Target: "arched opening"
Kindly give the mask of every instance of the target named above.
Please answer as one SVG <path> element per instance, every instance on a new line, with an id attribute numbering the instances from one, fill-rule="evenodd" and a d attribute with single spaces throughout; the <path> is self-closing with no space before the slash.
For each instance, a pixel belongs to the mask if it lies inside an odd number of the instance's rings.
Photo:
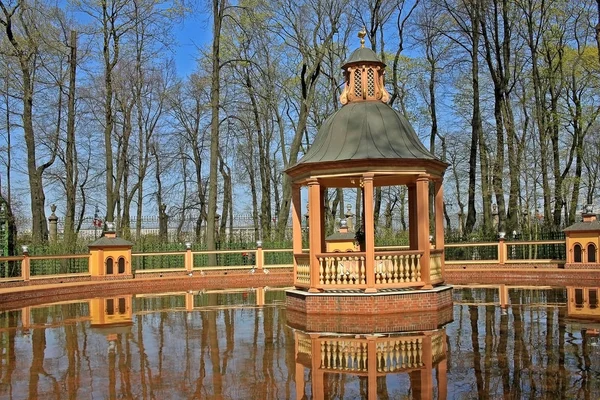
<path id="1" fill-rule="evenodd" d="M 119 274 L 123 274 L 125 271 L 125 261 L 124 257 L 120 257 L 118 260 L 118 272 Z"/>
<path id="2" fill-rule="evenodd" d="M 573 252 L 574 262 L 577 263 L 581 263 L 582 261 L 582 249 L 580 245 L 579 244 L 575 244 L 573 248 Z"/>
<path id="3" fill-rule="evenodd" d="M 114 299 L 107 299 L 106 302 L 106 314 L 109 315 L 114 315 Z"/>
<path id="4" fill-rule="evenodd" d="M 598 289 L 594 288 L 593 289 L 589 289 L 588 295 L 589 301 L 589 305 L 590 309 L 594 309 L 598 308 Z"/>
<path id="5" fill-rule="evenodd" d="M 125 298 L 119 298 L 118 301 L 118 310 L 119 314 L 125 314 L 126 310 L 126 305 Z"/>
<path id="6" fill-rule="evenodd" d="M 106 260 L 106 275 L 112 275 L 114 272 L 114 261 L 112 257 L 108 257 Z"/>
<path id="7" fill-rule="evenodd" d="M 579 288 L 576 288 L 575 291 L 575 307 L 578 308 L 583 308 L 584 302 L 583 293 L 583 289 Z"/>
<path id="8" fill-rule="evenodd" d="M 596 247 L 593 243 L 589 243 L 587 247 L 587 262 L 590 263 L 595 263 L 596 261 L 597 256 L 596 255 Z"/>

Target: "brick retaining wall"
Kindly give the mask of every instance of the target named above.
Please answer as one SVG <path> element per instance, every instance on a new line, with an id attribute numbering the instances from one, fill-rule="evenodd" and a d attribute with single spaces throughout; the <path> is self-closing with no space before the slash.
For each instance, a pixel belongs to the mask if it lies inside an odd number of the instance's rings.
<path id="1" fill-rule="evenodd" d="M 281 269 L 271 271 L 267 274 L 261 273 L 250 274 L 246 271 L 215 271 L 202 276 L 198 274 L 191 277 L 187 276 L 167 276 L 152 278 L 141 278 L 114 280 L 75 282 L 58 284 L 48 281 L 44 284 L 22 286 L 23 291 L 16 288 L 6 288 L 6 290 L 0 290 L 0 310 L 4 310 L 52 302 L 91 298 L 125 294 L 160 293 L 165 292 L 210 289 L 245 288 L 270 286 L 275 287 L 282 287 L 291 286 L 293 269 Z"/>

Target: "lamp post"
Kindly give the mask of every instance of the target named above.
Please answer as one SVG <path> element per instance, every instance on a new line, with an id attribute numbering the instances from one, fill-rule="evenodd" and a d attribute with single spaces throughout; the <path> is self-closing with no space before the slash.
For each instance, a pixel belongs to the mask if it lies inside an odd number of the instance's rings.
<path id="1" fill-rule="evenodd" d="M 94 236 L 96 240 L 97 238 L 97 228 L 102 226 L 102 221 L 99 217 L 98 212 L 99 214 L 99 209 L 97 205 L 96 204 L 94 217 L 93 221 L 94 229 Z"/>

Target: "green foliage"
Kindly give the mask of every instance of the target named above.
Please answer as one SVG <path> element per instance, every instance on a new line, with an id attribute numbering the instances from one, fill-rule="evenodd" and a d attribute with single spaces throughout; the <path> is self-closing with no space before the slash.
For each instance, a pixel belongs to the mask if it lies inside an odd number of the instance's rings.
<path id="1" fill-rule="evenodd" d="M 391 229 L 384 229 L 378 229 L 375 235 L 375 246 L 409 246 L 409 237 L 407 231 L 395 231 Z"/>

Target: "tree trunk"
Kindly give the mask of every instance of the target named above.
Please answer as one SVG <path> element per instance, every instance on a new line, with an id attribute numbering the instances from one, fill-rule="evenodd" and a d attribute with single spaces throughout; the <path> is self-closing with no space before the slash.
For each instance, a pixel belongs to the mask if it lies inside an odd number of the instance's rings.
<path id="1" fill-rule="evenodd" d="M 33 124 L 33 98 L 34 86 L 33 75 L 30 65 L 30 55 L 38 50 L 34 41 L 32 45 L 34 49 L 25 49 L 19 40 L 15 36 L 12 28 L 13 24 L 12 18 L 16 12 L 22 13 L 25 5 L 18 3 L 10 12 L 2 0 L 0 4 L 4 18 L 0 18 L 0 24 L 5 27 L 5 32 L 19 63 L 22 81 L 23 129 L 26 146 L 28 179 L 30 188 L 32 221 L 32 242 L 37 243 L 47 242 L 48 238 L 48 230 L 44 207 L 45 203 L 45 196 L 42 178 L 44 171 L 54 162 L 54 155 L 50 161 L 38 167 L 37 162 L 35 136 Z M 26 43 L 30 43 L 34 40 L 28 36 Z"/>
<path id="2" fill-rule="evenodd" d="M 75 97 L 76 79 L 77 57 L 77 35 L 76 31 L 71 31 L 70 36 L 69 83 L 68 106 L 65 161 L 66 175 L 65 183 L 66 195 L 66 208 L 64 226 L 64 241 L 67 246 L 74 245 L 76 240 L 75 229 L 76 195 L 76 190 L 78 179 L 76 172 L 77 164 L 75 146 Z"/>
<path id="3" fill-rule="evenodd" d="M 211 92 L 210 94 L 211 110 L 211 126 L 210 149 L 208 196 L 208 203 L 207 224 L 206 239 L 207 251 L 215 250 L 216 246 L 215 229 L 215 219 L 217 212 L 217 195 L 218 189 L 217 180 L 219 149 L 219 123 L 220 89 L 220 48 L 221 26 L 223 19 L 223 13 L 225 6 L 225 0 L 212 0 L 213 28 L 212 57 Z M 214 254 L 209 254 L 208 265 L 216 265 L 216 258 Z"/>

